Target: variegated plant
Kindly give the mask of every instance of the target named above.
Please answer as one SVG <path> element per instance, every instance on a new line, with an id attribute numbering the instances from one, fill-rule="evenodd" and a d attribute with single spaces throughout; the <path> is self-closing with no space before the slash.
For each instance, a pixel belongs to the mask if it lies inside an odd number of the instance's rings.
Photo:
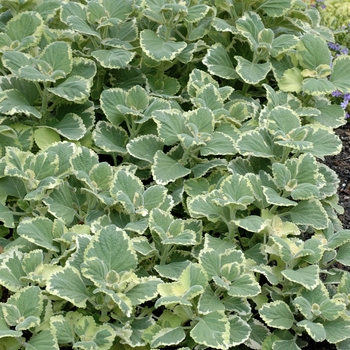
<path id="1" fill-rule="evenodd" d="M 67 1 L 63 0 L 0 1 L 0 222 L 0 349 L 160 349 L 170 347 L 180 349 L 225 349 L 298 350 L 305 346 L 307 338 L 317 342 L 327 341 L 342 350 L 350 347 L 350 274 L 337 265 L 349 266 L 350 230 L 343 230 L 337 215 L 343 211 L 337 200 L 338 176 L 322 162 L 323 157 L 339 153 L 342 143 L 333 130 L 345 123 L 342 107 L 332 103 L 331 91 L 350 91 L 350 58 L 346 54 L 333 60 L 326 42 L 334 40 L 332 30 L 322 27 L 318 10 L 307 8 L 303 1 L 289 0 L 230 1 L 114 0 Z"/>

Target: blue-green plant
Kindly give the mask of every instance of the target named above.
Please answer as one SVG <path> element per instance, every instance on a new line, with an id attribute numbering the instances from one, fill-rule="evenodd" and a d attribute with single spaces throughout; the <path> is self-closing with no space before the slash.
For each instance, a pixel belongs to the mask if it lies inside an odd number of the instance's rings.
<path id="1" fill-rule="evenodd" d="M 159 349 L 169 347 L 181 349 L 301 349 L 310 340 L 335 344 L 341 350 L 349 346 L 349 273 L 335 266 L 349 264 L 350 230 L 344 230 L 337 215 L 343 212 L 337 197 L 338 177 L 321 159 L 338 153 L 343 145 L 333 130 L 345 123 L 345 110 L 330 96 L 335 90 L 345 95 L 350 89 L 350 58 L 346 54 L 333 59 L 327 42 L 334 40 L 333 31 L 321 25 L 320 13 L 298 1 L 181 1 L 160 0 L 20 1 L 1 1 L 0 26 L 1 73 L 0 84 L 0 248 L 0 281 L 2 296 L 0 307 L 0 349 Z"/>

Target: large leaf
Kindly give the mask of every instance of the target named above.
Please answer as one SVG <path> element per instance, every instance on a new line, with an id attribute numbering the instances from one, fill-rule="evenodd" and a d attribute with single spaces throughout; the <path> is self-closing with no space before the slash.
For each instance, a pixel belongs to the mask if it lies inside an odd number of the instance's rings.
<path id="1" fill-rule="evenodd" d="M 127 66 L 134 57 L 135 53 L 126 50 L 122 48 L 114 48 L 109 50 L 97 50 L 92 52 L 91 54 L 102 66 L 106 68 L 113 69 L 126 68 Z"/>
<path id="2" fill-rule="evenodd" d="M 333 64 L 332 75 L 331 73 L 330 81 L 335 85 L 336 89 L 344 93 L 350 91 L 350 83 L 348 78 L 350 74 L 350 56 L 346 55 L 340 55 L 334 59 Z"/>
<path id="3" fill-rule="evenodd" d="M 270 17 L 280 17 L 284 15 L 291 9 L 294 4 L 294 0 L 282 0 L 284 1 L 278 0 L 265 0 L 259 7 L 259 9 L 261 9 Z"/>
<path id="4" fill-rule="evenodd" d="M 264 304 L 259 311 L 259 313 L 262 318 L 266 323 L 269 326 L 280 329 L 290 329 L 293 325 L 294 321 L 294 317 L 289 307 L 285 302 L 281 301 L 275 301 L 273 302 Z"/>
<path id="5" fill-rule="evenodd" d="M 70 47 L 68 43 L 60 41 L 54 42 L 45 47 L 45 48 L 39 58 L 49 64 L 50 71 L 44 73 L 55 76 L 55 73 L 61 75 L 60 78 L 63 78 L 71 72 L 73 63 L 72 58 L 72 52 Z"/>
<path id="6" fill-rule="evenodd" d="M 10 20 L 6 25 L 5 33 L 12 41 L 16 46 L 11 48 L 19 51 L 24 50 L 30 47 L 35 46 L 39 43 L 43 31 L 44 23 L 42 18 L 38 12 L 30 11 L 19 13 Z"/>
<path id="7" fill-rule="evenodd" d="M 206 56 L 204 57 L 203 62 L 208 68 L 209 72 L 222 78 L 229 79 L 233 79 L 238 78 L 234 67 L 229 55 L 223 46 L 219 44 L 216 44 L 209 49 Z"/>
<path id="8" fill-rule="evenodd" d="M 62 98 L 72 102 L 80 103 L 84 103 L 88 99 L 90 92 L 90 83 L 87 79 L 77 76 L 71 76 L 61 83 L 52 88 L 48 88 L 48 91 Z"/>
<path id="9" fill-rule="evenodd" d="M 90 295 L 86 286 L 79 272 L 75 267 L 67 266 L 60 271 L 59 271 L 52 274 L 47 282 L 47 291 L 52 294 L 68 301 L 74 305 L 78 307 L 86 308 L 86 303 Z"/>
<path id="10" fill-rule="evenodd" d="M 58 252 L 59 251 L 58 247 L 54 245 L 53 238 L 53 222 L 49 219 L 45 217 L 38 217 L 34 218 L 27 218 L 22 220 L 18 226 L 18 234 L 26 239 L 31 242 L 50 251 Z"/>
<path id="11" fill-rule="evenodd" d="M 134 157 L 140 159 L 145 160 L 152 163 L 155 155 L 157 151 L 163 149 L 163 143 L 158 136 L 150 134 L 146 134 L 148 135 L 143 135 L 133 139 L 128 143 L 126 147 L 129 153 Z"/>
<path id="12" fill-rule="evenodd" d="M 318 66 L 323 64 L 329 66 L 331 62 L 331 54 L 329 49 L 325 40 L 316 34 L 306 33 L 300 39 L 296 46 L 296 55 L 298 59 L 301 66 L 306 69 L 312 70 L 316 70 Z"/>
<path id="13" fill-rule="evenodd" d="M 157 61 L 171 61 L 186 48 L 187 44 L 184 42 L 167 41 L 152 31 L 152 30 L 146 29 L 140 32 L 140 44 L 142 49 L 146 54 L 148 56 Z"/>
<path id="14" fill-rule="evenodd" d="M 113 225 L 109 225 L 101 229 L 93 238 L 88 245 L 85 252 L 85 259 L 97 258 L 104 262 L 109 271 L 112 270 L 118 272 L 134 270 L 137 265 L 137 257 L 131 241 L 125 232 Z"/>
<path id="15" fill-rule="evenodd" d="M 281 272 L 284 277 L 289 280 L 295 283 L 303 285 L 305 288 L 311 290 L 315 288 L 319 282 L 319 271 L 320 273 L 318 266 L 312 265 L 313 266 L 309 266 L 295 270 L 290 269 L 284 270 Z"/>
<path id="16" fill-rule="evenodd" d="M 40 332 L 32 336 L 28 341 L 27 349 L 34 350 L 59 350 L 59 348 L 56 337 L 51 330 L 47 329 L 45 329 Z"/>
<path id="17" fill-rule="evenodd" d="M 99 121 L 96 125 L 95 129 L 93 132 L 93 137 L 96 145 L 106 152 L 116 152 L 122 154 L 126 154 L 126 150 L 125 146 L 127 142 L 128 138 L 126 131 L 122 128 L 118 126 L 114 126 L 113 124 L 103 121 Z"/>
<path id="18" fill-rule="evenodd" d="M 187 168 L 175 160 L 166 155 L 165 153 L 158 149 L 154 157 L 154 163 L 152 167 L 152 174 L 157 184 L 164 185 L 174 181 L 179 178 L 185 177 L 186 175 L 190 174 L 191 170 Z"/>
<path id="19" fill-rule="evenodd" d="M 237 73 L 245 83 L 252 84 L 257 84 L 264 79 L 272 67 L 269 62 L 261 63 L 255 63 L 251 62 L 240 56 L 233 56 L 238 62 L 236 69 Z"/>
<path id="20" fill-rule="evenodd" d="M 208 314 L 201 316 L 198 323 L 194 326 L 190 333 L 191 337 L 198 343 L 210 348 L 223 349 L 227 349 L 230 339 L 230 324 L 227 317 L 223 311 L 215 311 Z"/>
<path id="21" fill-rule="evenodd" d="M 0 107 L 0 112 L 9 115 L 13 115 L 22 113 L 28 116 L 33 116 L 37 118 L 41 118 L 41 114 L 39 110 L 30 104 L 20 91 L 14 89 L 12 90 L 7 90 L 0 95 L 1 104 Z"/>
<path id="22" fill-rule="evenodd" d="M 309 225 L 317 229 L 325 229 L 328 225 L 328 217 L 326 212 L 319 201 L 310 200 L 308 201 L 301 201 L 294 207 L 289 211 L 289 214 L 293 223 L 300 225 Z"/>

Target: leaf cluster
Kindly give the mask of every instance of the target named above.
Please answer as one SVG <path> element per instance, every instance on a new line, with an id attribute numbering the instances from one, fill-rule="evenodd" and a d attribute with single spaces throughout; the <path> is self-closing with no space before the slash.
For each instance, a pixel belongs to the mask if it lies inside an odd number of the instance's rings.
<path id="1" fill-rule="evenodd" d="M 306 334 L 316 342 L 328 341 L 341 350 L 349 347 L 350 273 L 335 266 L 349 264 L 350 230 L 343 230 L 337 215 L 343 212 L 337 197 L 338 176 L 321 161 L 341 150 L 341 142 L 333 130 L 345 123 L 343 108 L 332 100 L 331 93 L 336 90 L 344 94 L 350 90 L 350 57 L 344 54 L 333 61 L 327 42 L 335 39 L 331 30 L 321 25 L 320 14 L 300 1 L 285 0 L 239 1 L 96 0 L 84 1 L 40 0 L 0 2 L 0 207 L 0 281 L 2 296 L 0 307 L 0 349 L 134 349 L 147 350 L 174 347 L 181 349 L 300 349 L 306 345 Z"/>

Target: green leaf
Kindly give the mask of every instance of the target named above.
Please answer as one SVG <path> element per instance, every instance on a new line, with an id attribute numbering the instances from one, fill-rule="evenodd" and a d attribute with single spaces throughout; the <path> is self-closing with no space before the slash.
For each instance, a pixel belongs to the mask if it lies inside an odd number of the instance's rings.
<path id="1" fill-rule="evenodd" d="M 295 35 L 287 34 L 282 34 L 273 40 L 272 44 L 271 55 L 272 57 L 276 57 L 283 53 L 288 51 L 292 49 L 297 45 L 298 39 Z M 277 3 L 280 5 L 281 3 L 282 2 Z"/>
<path id="2" fill-rule="evenodd" d="M 146 29 L 141 31 L 140 36 L 140 44 L 142 49 L 146 54 L 148 56 L 157 61 L 170 61 L 176 58 L 176 56 L 182 52 L 186 48 L 187 44 L 184 42 L 167 41 L 159 36 L 151 30 Z"/>
<path id="3" fill-rule="evenodd" d="M 246 230 L 252 232 L 259 232 L 263 230 L 267 225 L 266 220 L 259 216 L 253 215 L 251 215 L 244 218 L 236 220 L 234 220 L 234 223 L 238 226 L 245 229 Z"/>
<path id="4" fill-rule="evenodd" d="M 24 254 L 17 250 L 12 250 L 2 259 L 0 267 L 0 280 L 1 284 L 9 290 L 13 292 L 16 292 L 28 284 L 20 278 L 27 275 L 22 266 L 23 255 Z"/>
<path id="5" fill-rule="evenodd" d="M 155 155 L 157 151 L 163 149 L 163 143 L 158 136 L 150 134 L 142 135 L 138 137 L 133 139 L 128 143 L 126 147 L 129 153 L 134 157 L 140 159 L 145 160 L 152 163 Z"/>
<path id="6" fill-rule="evenodd" d="M 283 76 L 279 79 L 278 80 L 278 85 L 281 90 L 285 92 L 293 92 L 300 93 L 302 89 L 303 77 L 299 68 L 295 67 L 288 69 L 283 72 Z"/>
<path id="7" fill-rule="evenodd" d="M 101 107 L 104 113 L 109 121 L 116 126 L 120 124 L 125 118 L 123 114 L 118 110 L 116 108 L 117 105 L 125 105 L 126 93 L 123 89 L 117 88 L 112 89 L 107 89 L 102 91 L 100 99 Z"/>
<path id="8" fill-rule="evenodd" d="M 223 133 L 223 132 L 216 131 L 211 134 L 209 140 L 205 142 L 205 146 L 200 147 L 200 153 L 202 156 L 215 155 L 232 155 L 236 153 L 237 151 L 234 144 L 234 140 L 229 136 L 228 135 Z"/>
<path id="9" fill-rule="evenodd" d="M 71 72 L 73 63 L 72 58 L 72 51 L 70 47 L 67 42 L 57 41 L 59 42 L 54 42 L 46 46 L 39 58 L 49 64 L 50 71 L 44 73 L 56 78 L 59 77 L 55 75 L 58 73 L 60 74 L 59 78 L 63 78 Z M 38 62 L 38 63 L 40 67 L 40 63 Z"/>
<path id="10" fill-rule="evenodd" d="M 208 285 L 205 290 L 200 296 L 198 303 L 198 310 L 200 314 L 207 314 L 216 311 L 225 311 L 225 307 L 223 303 L 220 299 L 214 292 L 210 286 Z"/>
<path id="11" fill-rule="evenodd" d="M 271 137 L 265 129 L 258 129 L 256 130 L 250 131 L 243 133 L 237 143 L 237 146 L 242 155 L 251 155 L 266 158 L 272 158 L 277 156 L 280 152 L 280 150 L 274 146 Z"/>
<path id="12" fill-rule="evenodd" d="M 139 205 L 144 204 L 140 202 L 142 194 L 144 190 L 144 187 L 141 181 L 138 177 L 124 169 L 122 169 L 116 172 L 114 177 L 113 182 L 111 189 L 111 193 L 112 197 L 121 202 L 126 209 L 131 213 L 133 213 L 138 205 L 138 200 L 140 203 Z"/>
<path id="13" fill-rule="evenodd" d="M 41 332 L 34 335 L 27 341 L 28 345 L 25 347 L 29 350 L 59 350 L 58 343 L 57 345 L 57 340 L 52 331 L 47 329 L 45 329 L 41 331 Z"/>
<path id="14" fill-rule="evenodd" d="M 38 128 L 34 133 L 34 137 L 36 145 L 42 150 L 46 148 L 50 145 L 56 142 L 59 142 L 61 139 L 58 133 L 54 130 L 49 128 L 43 127 L 42 128 Z"/>
<path id="15" fill-rule="evenodd" d="M 234 67 L 229 55 L 226 50 L 221 44 L 216 44 L 210 47 L 206 55 L 203 60 L 203 62 L 207 67 L 210 73 L 218 76 L 225 79 L 236 79 L 237 75 Z"/>
<path id="16" fill-rule="evenodd" d="M 12 40 L 12 48 L 19 51 L 27 49 L 34 46 L 38 45 L 41 38 L 43 32 L 44 22 L 42 18 L 38 12 L 32 11 L 28 11 L 19 13 L 7 22 L 5 32 L 8 37 Z M 13 48 L 13 43 L 15 45 Z"/>
<path id="17" fill-rule="evenodd" d="M 270 17 L 280 17 L 284 15 L 289 12 L 289 11 L 293 6 L 295 1 L 291 0 L 265 0 L 259 7 L 259 9 L 261 9 Z"/>
<path id="18" fill-rule="evenodd" d="M 230 324 L 227 317 L 223 311 L 215 311 L 208 314 L 202 316 L 196 325 L 192 329 L 190 332 L 191 336 L 197 344 L 201 344 L 208 347 L 219 349 L 227 349 L 230 339 Z"/>
<path id="19" fill-rule="evenodd" d="M 113 124 L 103 121 L 98 121 L 93 132 L 93 138 L 97 146 L 106 152 L 116 152 L 124 155 L 127 152 L 125 146 L 128 140 L 128 135 L 124 129 L 118 126 L 114 126 Z"/>
<path id="20" fill-rule="evenodd" d="M 341 317 L 340 317 L 335 320 L 329 321 L 325 321 L 323 324 L 324 328 L 326 331 L 326 339 L 329 343 L 334 344 L 344 340 L 350 338 L 350 321 Z"/>
<path id="21" fill-rule="evenodd" d="M 103 228 L 98 232 L 97 232 L 88 245 L 85 251 L 85 260 L 92 258 L 97 258 L 103 261 L 109 271 L 113 270 L 119 273 L 125 271 L 131 271 L 136 268 L 138 260 L 131 241 L 126 233 L 113 225 L 110 225 Z"/>
<path id="22" fill-rule="evenodd" d="M 350 56 L 344 55 L 340 55 L 335 58 L 333 62 L 332 71 L 331 75 L 330 80 L 333 83 L 337 90 L 341 91 L 341 92 L 345 93 L 350 90 L 350 85 L 348 77 L 350 76 Z"/>
<path id="23" fill-rule="evenodd" d="M 154 163 L 152 167 L 152 174 L 157 184 L 164 185 L 174 181 L 179 178 L 185 177 L 186 175 L 190 174 L 191 170 L 185 167 L 181 164 L 175 160 L 174 160 L 168 156 L 159 149 L 154 156 Z"/>
<path id="24" fill-rule="evenodd" d="M 245 12 L 243 16 L 236 21 L 236 27 L 239 32 L 247 39 L 252 51 L 256 51 L 258 46 L 259 38 L 259 33 L 265 29 L 262 21 L 260 16 L 255 12 L 251 11 L 249 12 Z"/>
<path id="25" fill-rule="evenodd" d="M 58 247 L 54 245 L 53 238 L 53 222 L 49 219 L 45 217 L 38 217 L 34 218 L 26 218 L 22 220 L 18 226 L 18 234 L 26 239 L 31 242 L 50 251 L 58 252 L 59 251 Z"/>
<path id="26" fill-rule="evenodd" d="M 251 328 L 248 324 L 248 323 L 243 320 L 239 317 L 235 315 L 234 315 L 229 318 L 230 328 L 230 338 L 229 345 L 230 347 L 234 347 L 248 340 L 249 337 L 252 331 Z"/>
<path id="27" fill-rule="evenodd" d="M 252 187 L 248 179 L 245 177 L 236 173 L 228 176 L 221 182 L 219 190 L 221 194 L 219 198 L 214 202 L 217 204 L 222 206 L 234 204 L 236 208 L 240 209 L 244 209 L 250 204 L 254 201 L 254 195 Z"/>
<path id="28" fill-rule="evenodd" d="M 307 151 L 317 157 L 321 157 L 329 155 L 333 155 L 337 154 L 341 151 L 342 143 L 338 136 L 333 132 L 327 128 L 320 126 L 311 126 L 311 125 L 306 128 L 308 128 L 308 132 L 304 139 L 304 141 L 310 142 L 312 145 L 312 147 L 308 148 Z"/>
<path id="29" fill-rule="evenodd" d="M 314 265 L 310 266 L 308 266 L 303 268 L 299 268 L 296 270 L 288 269 L 281 272 L 284 277 L 289 280 L 298 284 L 300 284 L 309 290 L 313 290 L 316 287 L 319 282 L 319 274 L 320 272 L 318 266 Z"/>
<path id="30" fill-rule="evenodd" d="M 152 276 L 148 277 L 144 277 L 139 280 L 137 285 L 136 285 L 125 293 L 127 297 L 131 300 L 132 305 L 138 305 L 147 301 L 155 298 L 158 294 L 157 286 L 161 283 L 163 283 L 162 280 Z"/>
<path id="31" fill-rule="evenodd" d="M 178 344 L 186 337 L 186 335 L 182 327 L 178 327 L 174 328 L 169 327 L 167 328 L 163 328 L 155 334 L 153 335 L 152 340 L 150 343 L 151 347 L 154 348 L 165 346 L 177 345 Z"/>
<path id="32" fill-rule="evenodd" d="M 73 331 L 74 324 L 68 322 L 66 318 L 62 315 L 56 315 L 58 316 L 54 316 L 50 317 L 50 325 L 56 337 L 59 344 L 72 344 L 75 342 L 75 338 L 74 329 Z"/>
<path id="33" fill-rule="evenodd" d="M 302 36 L 296 46 L 296 56 L 298 59 L 300 64 L 303 68 L 312 70 L 316 70 L 318 66 L 323 64 L 329 66 L 331 62 L 331 54 L 329 49 L 325 40 L 316 34 L 307 33 Z"/>
<path id="34" fill-rule="evenodd" d="M 272 66 L 269 62 L 261 63 L 255 63 L 251 62 L 240 56 L 233 56 L 238 62 L 236 69 L 237 73 L 245 83 L 252 84 L 257 84 L 265 78 L 270 70 L 271 70 Z"/>
<path id="35" fill-rule="evenodd" d="M 66 100 L 77 103 L 84 103 L 88 98 L 90 94 L 90 81 L 82 77 L 76 76 L 71 76 L 61 83 L 52 88 L 48 88 L 48 91 Z"/>
<path id="36" fill-rule="evenodd" d="M 281 131 L 285 134 L 287 134 L 294 129 L 298 128 L 302 125 L 300 119 L 296 113 L 292 109 L 285 107 L 281 106 L 277 106 L 270 111 L 267 117 L 267 126 L 270 132 L 274 134 Z"/>
<path id="37" fill-rule="evenodd" d="M 6 206 L 1 203 L 0 204 L 0 220 L 3 224 L 6 227 L 10 228 L 14 228 L 15 227 L 14 218 L 13 212 Z"/>
<path id="38" fill-rule="evenodd" d="M 39 110 L 30 104 L 20 91 L 14 89 L 11 90 L 6 90 L 3 94 L 2 99 L 0 98 L 1 102 L 0 107 L 0 112 L 7 115 L 13 115 L 22 113 L 28 116 L 33 116 L 39 119 L 41 118 L 41 114 Z"/>
<path id="39" fill-rule="evenodd" d="M 334 85 L 326 78 L 307 78 L 303 80 L 303 82 L 302 91 L 310 95 L 315 96 L 320 96 L 331 93 L 331 92 L 335 90 L 335 85 Z"/>
<path id="40" fill-rule="evenodd" d="M 186 134 L 184 133 L 191 134 L 186 126 L 183 113 L 182 114 L 180 110 L 170 109 L 166 110 L 155 111 L 153 114 L 153 118 L 157 125 L 158 135 L 165 145 L 171 145 L 179 141 L 179 134 Z"/>
<path id="41" fill-rule="evenodd" d="M 74 200 L 73 200 L 71 188 L 67 182 L 63 182 L 62 184 L 54 189 L 47 198 L 43 199 L 44 202 L 48 207 L 49 212 L 59 219 L 63 221 L 64 223 L 68 225 L 72 223 L 75 217 L 76 213 L 73 207 Z"/>
<path id="42" fill-rule="evenodd" d="M 299 202 L 296 206 L 292 208 L 289 212 L 292 222 L 298 225 L 309 225 L 317 229 L 325 229 L 328 225 L 328 217 L 326 212 L 319 201 L 313 200 L 303 201 Z"/>
<path id="43" fill-rule="evenodd" d="M 228 216 L 227 209 L 229 209 L 215 204 L 215 200 L 221 197 L 221 194 L 217 191 L 212 191 L 212 192 L 194 197 L 189 197 L 187 202 L 188 209 L 192 218 L 198 218 L 207 217 L 209 221 L 216 222 L 220 219 L 224 218 Z"/>
<path id="44" fill-rule="evenodd" d="M 135 55 L 135 53 L 126 50 L 122 48 L 114 48 L 109 50 L 97 50 L 92 52 L 91 55 L 100 63 L 102 67 L 114 69 L 126 68 L 131 61 Z"/>
<path id="45" fill-rule="evenodd" d="M 290 329 L 293 325 L 294 321 L 294 317 L 289 307 L 285 302 L 281 301 L 276 301 L 264 304 L 259 311 L 259 313 L 262 318 L 268 326 L 280 329 Z"/>
<path id="46" fill-rule="evenodd" d="M 57 123 L 53 122 L 47 123 L 47 127 L 50 127 L 57 132 L 57 133 L 70 140 L 80 140 L 84 136 L 86 132 L 86 128 L 82 120 L 77 114 L 73 113 L 68 113 Z"/>
<path id="47" fill-rule="evenodd" d="M 311 337 L 317 342 L 321 342 L 325 340 L 326 338 L 326 332 L 322 324 L 309 321 L 310 320 L 304 320 L 297 323 L 298 326 L 304 328 Z"/>
<path id="48" fill-rule="evenodd" d="M 46 288 L 48 292 L 52 294 L 68 301 L 77 307 L 86 308 L 86 303 L 90 295 L 84 281 L 83 281 L 79 272 L 75 267 L 67 266 L 60 271 L 53 273 L 49 278 L 47 282 Z"/>
<path id="49" fill-rule="evenodd" d="M 252 274 L 243 274 L 236 279 L 232 282 L 230 284 L 228 292 L 227 290 L 228 295 L 235 297 L 252 297 L 258 295 L 261 291 L 260 285 L 259 284 L 256 280 L 254 275 Z"/>

